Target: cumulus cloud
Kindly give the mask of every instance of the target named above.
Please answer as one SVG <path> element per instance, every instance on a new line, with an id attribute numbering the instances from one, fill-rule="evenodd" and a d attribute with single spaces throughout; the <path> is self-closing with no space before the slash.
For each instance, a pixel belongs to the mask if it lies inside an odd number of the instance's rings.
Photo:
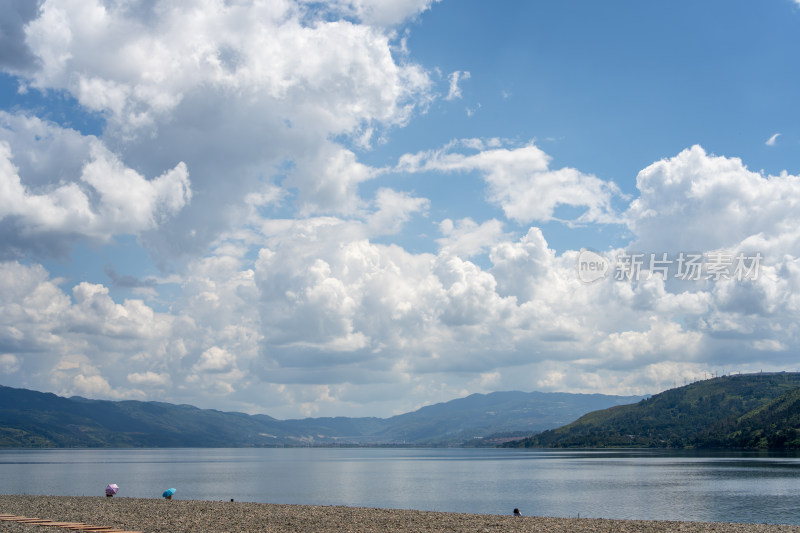
<path id="1" fill-rule="evenodd" d="M 0 206 L 0 219 L 13 218 L 18 220 L 24 231 L 32 233 L 53 231 L 63 233 L 72 233 L 77 227 L 88 236 L 104 239 L 119 233 L 136 233 L 156 226 L 165 216 L 175 213 L 185 205 L 191 195 L 186 167 L 182 162 L 172 170 L 150 182 L 131 169 L 125 169 L 120 162 L 99 146 L 95 147 L 93 158 L 84 168 L 81 180 L 91 186 L 99 197 L 96 210 L 91 208 L 89 196 L 76 184 L 67 184 L 45 193 L 37 194 L 24 187 L 16 169 L 11 162 L 11 153 L 8 144 L 0 144 L 0 174 L 3 202 Z"/>
<path id="2" fill-rule="evenodd" d="M 627 367 L 631 365 L 639 367 L 648 362 L 656 363 L 667 358 L 673 359 L 677 357 L 690 359 L 697 354 L 702 342 L 702 333 L 695 331 L 684 331 L 680 325 L 674 322 L 659 320 L 655 318 L 647 331 L 627 331 L 612 333 L 602 341 L 598 348 L 600 352 L 607 356 L 603 361 L 604 367 L 609 368 L 620 366 Z"/>
<path id="3" fill-rule="evenodd" d="M 33 92 L 75 99 L 81 108 L 106 122 L 96 137 L 22 112 L 0 114 L 0 373 L 41 390 L 110 398 L 147 398 L 289 416 L 304 414 L 389 414 L 476 391 L 538 388 L 592 392 L 647 393 L 722 367 L 756 370 L 791 361 L 800 341 L 799 177 L 785 173 L 769 177 L 749 170 L 739 159 L 708 154 L 699 145 L 647 166 L 637 177 L 638 196 L 631 203 L 615 184 L 591 174 L 592 169 L 558 168 L 540 146 L 493 138 L 459 139 L 439 148 L 402 155 L 394 166 L 364 152 L 427 108 L 434 97 L 429 72 L 411 60 L 396 27 L 432 7 L 433 0 L 335 0 L 331 2 L 102 2 L 98 0 L 45 0 L 37 6 L 11 1 L 0 29 L 0 64 Z M 545 235 L 554 220 L 573 225 L 622 224 L 632 243 L 601 253 L 611 256 L 634 248 L 647 252 L 762 252 L 764 260 L 758 279 L 722 279 L 681 283 L 657 276 L 636 282 L 609 276 L 587 286 L 576 275 L 577 250 L 557 250 Z M 37 264 L 35 257 L 66 256 L 77 239 L 106 243 L 121 235 L 133 235 L 171 275 L 117 274 L 118 265 L 105 268 L 111 288 L 97 280 L 57 276 L 60 266 Z M 487 202 L 502 209 L 489 215 L 454 212 L 426 221 L 441 206 L 405 185 L 404 174 L 473 175 L 484 181 Z M 427 234 L 420 252 L 404 246 L 403 230 L 424 221 Z M 467 70 L 451 72 L 446 100 L 459 99 Z M 146 288 L 153 300 L 131 299 L 129 290 Z"/>
<path id="4" fill-rule="evenodd" d="M 35 248 L 37 240 L 43 236 L 82 237 L 105 242 L 117 234 L 137 234 L 155 228 L 175 215 L 189 203 L 192 195 L 187 166 L 181 162 L 161 175 L 149 180 L 127 166 L 95 137 L 85 137 L 76 132 L 30 117 L 0 113 L 0 233 L 16 231 L 19 248 Z M 17 151 L 12 152 L 12 142 Z M 19 158 L 20 166 L 14 164 Z"/>
<path id="5" fill-rule="evenodd" d="M 73 381 L 73 389 L 76 393 L 84 395 L 90 398 L 105 397 L 115 397 L 114 391 L 106 379 L 101 376 L 96 375 L 90 376 L 86 376 L 82 374 L 78 374 Z"/>
<path id="6" fill-rule="evenodd" d="M 141 373 L 132 373 L 127 376 L 129 382 L 134 385 L 145 385 L 149 387 L 165 387 L 171 385 L 171 381 L 169 375 L 165 373 L 163 374 L 150 371 L 148 371 Z"/>
<path id="7" fill-rule="evenodd" d="M 394 234 L 400 231 L 404 224 L 410 220 L 412 216 L 418 213 L 425 213 L 430 203 L 428 199 L 416 197 L 410 194 L 387 188 L 382 188 L 377 191 L 374 201 L 375 210 L 365 218 L 370 236 L 376 236 Z"/>
<path id="8" fill-rule="evenodd" d="M 450 219 L 446 219 L 441 222 L 439 227 L 444 237 L 437 240 L 443 252 L 452 254 L 467 258 L 482 252 L 500 242 L 504 237 L 502 222 L 495 219 L 490 220 L 479 225 L 470 218 L 466 218 L 455 222 Z"/>
<path id="9" fill-rule="evenodd" d="M 555 252 L 540 229 L 533 226 L 520 236 L 504 232 L 502 221 L 442 220 L 436 253 L 413 253 L 395 245 L 372 242 L 375 236 L 390 234 L 428 207 L 429 200 L 391 189 L 381 189 L 349 218 L 324 216 L 290 219 L 250 218 L 250 230 L 222 235 L 208 256 L 191 261 L 169 313 L 158 313 L 140 300 L 115 301 L 105 286 L 81 281 L 63 290 L 42 266 L 3 263 L 0 339 L 3 372 L 29 376 L 43 372 L 52 390 L 112 397 L 152 397 L 204 404 L 211 396 L 234 408 L 282 414 L 338 414 L 342 406 L 359 413 L 367 401 L 388 406 L 401 390 L 414 390 L 410 397 L 442 400 L 482 388 L 539 388 L 643 394 L 724 367 L 744 370 L 768 368 L 798 345 L 800 261 L 792 255 L 765 254 L 763 276 L 753 280 L 721 279 L 678 284 L 655 275 L 637 283 L 608 277 L 592 285 L 581 284 L 576 273 L 577 251 Z M 753 175 L 737 161 L 708 155 L 699 146 L 641 171 L 641 195 L 625 213 L 641 244 L 653 247 L 663 244 L 658 233 L 648 234 L 645 229 L 670 222 L 668 188 L 689 179 L 681 208 L 692 214 L 695 197 L 723 219 L 730 204 L 787 195 L 794 178 Z M 709 183 L 751 183 L 748 189 L 729 187 L 728 196 L 706 192 Z M 766 224 L 760 234 L 765 243 L 792 230 L 779 224 Z M 725 239 L 717 235 L 710 243 L 740 245 L 747 232 Z M 503 150 L 493 141 L 468 141 L 481 151 Z M 749 339 L 750 353 L 731 349 L 744 338 Z M 759 224 L 759 210 L 750 209 L 749 224 Z M 465 167 L 461 157 L 455 157 L 453 168 Z M 485 253 L 483 265 L 470 259 Z M 722 237 L 732 228 L 718 225 Z M 32 353 L 48 353 L 37 360 Z"/>
<path id="10" fill-rule="evenodd" d="M 535 383 L 550 389 L 637 393 L 699 375 L 711 365 L 736 365 L 744 369 L 758 362 L 729 359 L 730 331 L 753 338 L 753 351 L 772 355 L 797 344 L 798 301 L 787 297 L 800 282 L 797 260 L 769 266 L 773 275 L 751 282 L 700 283 L 675 289 L 659 276 L 638 284 L 608 278 L 591 286 L 580 283 L 575 272 L 576 252 L 555 253 L 537 227 L 518 238 L 503 233 L 495 220 L 479 225 L 469 220 L 441 223 L 444 236 L 437 254 L 413 254 L 397 246 L 370 243 L 368 223 L 327 217 L 265 222 L 259 230 L 265 243 L 254 263 L 238 252 L 233 233 L 211 256 L 194 261 L 169 316 L 156 313 L 139 301 L 114 302 L 104 287 L 83 282 L 73 286 L 71 299 L 39 268 L 6 263 L 6 280 L 16 280 L 5 294 L 2 351 L 13 354 L 48 346 L 61 361 L 51 379 L 65 390 L 134 397 L 142 390 L 151 396 L 203 400 L 203 393 L 235 403 L 238 408 L 272 406 L 271 414 L 296 413 L 335 414 L 344 404 L 357 411 L 362 402 L 348 399 L 364 395 L 374 402 L 388 402 L 402 389 L 442 401 L 473 387 L 518 388 Z M 134 369 L 115 370 L 113 353 L 131 353 L 122 343 L 137 345 Z M 467 259 L 479 249 L 488 249 L 489 267 L 485 269 Z M 23 300 L 29 310 L 43 308 L 23 321 L 12 310 Z M 60 337 L 42 345 L 41 332 L 58 330 Z M 24 358 L 16 372 L 29 372 L 33 359 Z M 69 356 L 80 345 L 84 359 Z M 102 337 L 103 341 L 96 350 L 85 350 Z M 749 324 L 747 333 L 736 329 L 736 325 Z"/>
<path id="11" fill-rule="evenodd" d="M 377 171 L 359 162 L 353 152 L 332 143 L 325 143 L 313 157 L 301 160 L 284 183 L 286 187 L 298 189 L 298 203 L 302 214 L 330 213 L 351 214 L 363 207 L 361 199 L 358 194 L 358 185 L 376 175 Z"/>
<path id="12" fill-rule="evenodd" d="M 766 176 L 749 170 L 740 159 L 707 154 L 701 146 L 694 146 L 673 157 L 653 163 L 638 174 L 636 183 L 641 195 L 632 202 L 626 214 L 628 225 L 637 237 L 631 247 L 645 247 L 656 252 L 709 251 L 721 249 L 737 249 L 740 245 L 765 252 L 772 250 L 777 254 L 789 253 L 800 255 L 795 228 L 799 221 L 797 207 L 800 203 L 800 177 L 791 175 L 785 172 L 777 176 Z"/>
<path id="13" fill-rule="evenodd" d="M 459 144 L 469 147 L 475 146 L 474 139 L 463 143 L 452 143 L 439 150 L 402 155 L 396 169 L 405 172 L 480 172 L 489 187 L 489 200 L 501 207 L 507 217 L 520 223 L 543 222 L 556 219 L 555 210 L 560 206 L 569 206 L 583 209 L 582 214 L 569 222 L 583 223 L 588 222 L 612 223 L 619 222 L 611 201 L 622 194 L 616 185 L 571 168 L 549 169 L 551 157 L 533 144 L 514 148 L 501 147 L 484 149 L 482 142 L 478 153 L 468 155 L 453 150 Z"/>
<path id="14" fill-rule="evenodd" d="M 73 288 L 74 304 L 68 312 L 71 328 L 93 335 L 101 335 L 105 338 L 133 338 L 137 339 L 164 338 L 170 330 L 170 320 L 157 314 L 141 300 L 127 300 L 122 304 L 115 303 L 109 295 L 109 290 L 101 285 L 82 282 Z"/>
<path id="15" fill-rule="evenodd" d="M 51 278 L 41 265 L 24 265 L 13 261 L 0 263 L 1 294 L 0 305 L 0 351 L 4 352 L 3 367 L 37 380 L 38 388 L 68 394 L 85 394 L 96 397 L 130 397 L 135 394 L 124 379 L 127 374 L 155 372 L 158 367 L 169 364 L 170 354 L 175 353 L 174 325 L 181 320 L 156 312 L 139 300 L 128 300 L 121 304 L 114 302 L 104 287 L 84 282 L 75 285 L 69 295 L 60 286 L 63 280 Z M 149 362 L 136 354 L 150 352 L 157 360 Z M 153 368 L 141 368 L 151 363 Z"/>
<path id="16" fill-rule="evenodd" d="M 301 213 L 351 214 L 363 204 L 357 194 L 357 185 L 373 175 L 373 170 L 359 163 L 352 152 L 330 139 L 339 136 L 368 147 L 372 133 L 403 124 L 430 100 L 430 80 L 424 68 L 393 55 L 393 25 L 429 8 L 431 1 L 380 2 L 342 1 L 325 6 L 307 2 L 225 3 L 198 0 L 189 4 L 75 2 L 68 0 L 47 0 L 36 18 L 25 26 L 26 43 L 36 57 L 38 66 L 25 81 L 33 89 L 65 91 L 86 108 L 107 118 L 102 141 L 121 149 L 117 156 L 124 161 L 137 161 L 136 171 L 158 176 L 181 160 L 192 173 L 192 200 L 167 227 L 150 228 L 140 239 L 162 261 L 203 252 L 212 241 L 234 224 L 242 199 L 282 185 Z"/>
<path id="17" fill-rule="evenodd" d="M 193 370 L 199 372 L 221 372 L 231 370 L 235 364 L 235 358 L 232 354 L 221 348 L 214 346 L 202 353 L 199 362 L 193 366 Z"/>
<path id="18" fill-rule="evenodd" d="M 246 4 L 199 1 L 181 6 L 153 3 L 137 12 L 124 4 L 109 5 L 96 1 L 49 0 L 43 4 L 39 17 L 26 26 L 27 42 L 42 63 L 32 80 L 35 87 L 66 89 L 89 109 L 107 112 L 114 123 L 129 129 L 156 124 L 162 117 L 174 114 L 182 103 L 202 95 L 193 91 L 216 95 L 215 104 L 234 107 L 235 101 L 251 103 L 254 110 L 278 113 L 273 104 L 282 103 L 284 119 L 303 124 L 305 120 L 324 121 L 323 131 L 342 133 L 356 127 L 361 120 L 402 121 L 407 117 L 409 97 L 429 84 L 425 75 L 416 65 L 398 65 L 391 56 L 388 36 L 381 31 L 340 20 L 328 21 L 293 2 Z M 347 2 L 354 10 L 365 13 L 379 9 L 370 2 Z M 430 2 L 417 2 L 411 11 L 423 10 Z M 396 3 L 389 3 L 400 12 L 409 12 Z"/>

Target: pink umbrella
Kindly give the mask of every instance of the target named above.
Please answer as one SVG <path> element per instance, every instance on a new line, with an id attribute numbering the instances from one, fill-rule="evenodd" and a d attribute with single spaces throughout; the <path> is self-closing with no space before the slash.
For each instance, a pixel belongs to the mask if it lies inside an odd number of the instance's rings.
<path id="1" fill-rule="evenodd" d="M 119 489 L 118 485 L 114 484 L 108 484 L 105 490 L 106 494 L 107 497 L 111 497 L 115 495 L 118 491 Z"/>

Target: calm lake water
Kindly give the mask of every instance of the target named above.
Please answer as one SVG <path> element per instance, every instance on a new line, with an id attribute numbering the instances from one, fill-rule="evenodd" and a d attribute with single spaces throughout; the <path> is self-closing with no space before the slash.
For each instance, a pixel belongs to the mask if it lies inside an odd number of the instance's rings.
<path id="1" fill-rule="evenodd" d="M 107 482 L 120 485 L 120 496 L 157 498 L 165 488 L 177 487 L 176 498 L 187 499 L 357 506 L 500 514 L 509 514 L 515 506 L 527 515 L 800 524 L 800 455 L 765 454 L 701 454 L 648 451 L 572 451 L 481 449 L 146 449 L 82 450 L 0 450 L 0 494 L 102 495 Z"/>

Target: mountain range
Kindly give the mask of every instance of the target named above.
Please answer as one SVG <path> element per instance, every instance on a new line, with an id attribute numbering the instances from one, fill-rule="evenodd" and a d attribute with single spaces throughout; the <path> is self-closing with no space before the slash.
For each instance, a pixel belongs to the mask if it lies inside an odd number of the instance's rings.
<path id="1" fill-rule="evenodd" d="M 515 447 L 550 447 L 573 448 L 626 447 L 687 448 L 800 449 L 800 373 L 782 372 L 724 376 L 697 382 L 657 394 L 633 404 L 617 406 L 589 413 L 562 427 L 545 431 L 522 440 L 504 444 Z"/>
<path id="2" fill-rule="evenodd" d="M 362 417 L 358 418 L 339 417 L 280 420 L 263 414 L 253 415 L 158 402 L 93 400 L 80 397 L 61 397 L 54 394 L 0 386 L 0 447 L 245 447 L 268 446 L 369 445 L 491 445 L 564 425 L 591 411 L 639 401 L 643 397 L 539 392 L 498 392 L 471 396 L 424 407 L 416 411 L 387 418 Z"/>

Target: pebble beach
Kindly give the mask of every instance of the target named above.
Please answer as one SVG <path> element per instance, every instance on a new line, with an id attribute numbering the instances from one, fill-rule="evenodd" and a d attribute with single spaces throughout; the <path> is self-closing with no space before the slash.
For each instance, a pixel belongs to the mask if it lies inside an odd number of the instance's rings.
<path id="1" fill-rule="evenodd" d="M 493 532 L 581 533 L 736 532 L 771 532 L 800 533 L 800 526 L 781 525 L 619 520 L 584 518 L 521 517 L 489 515 L 331 506 L 282 505 L 257 503 L 126 498 L 7 495 L 0 495 L 0 513 L 65 522 L 77 522 L 119 530 L 155 533 L 202 532 L 206 533 L 243 532 L 307 533 L 314 532 L 373 532 L 377 533 L 424 532 Z M 48 533 L 67 530 L 59 527 L 4 521 L 0 523 L 0 531 L 27 533 Z"/>

